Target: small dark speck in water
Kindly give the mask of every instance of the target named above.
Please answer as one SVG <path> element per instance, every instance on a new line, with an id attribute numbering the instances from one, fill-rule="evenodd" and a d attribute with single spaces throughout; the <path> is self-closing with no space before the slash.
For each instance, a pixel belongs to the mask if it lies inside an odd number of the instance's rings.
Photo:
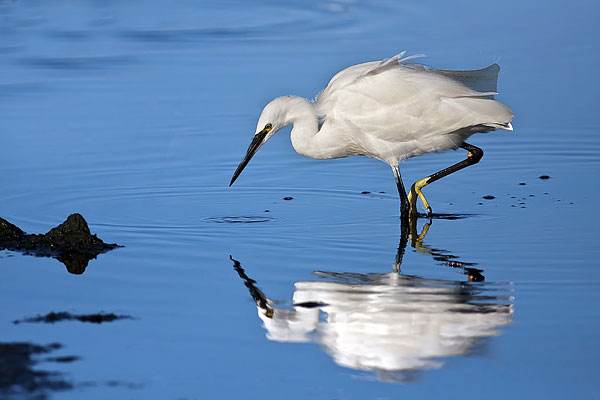
<path id="1" fill-rule="evenodd" d="M 520 182 L 519 184 L 520 186 L 524 186 L 527 184 L 524 182 Z"/>
<path id="2" fill-rule="evenodd" d="M 539 176 L 539 179 L 543 180 L 547 180 L 550 179 L 550 176 L 548 175 L 543 175 Z"/>
<path id="3" fill-rule="evenodd" d="M 550 194 L 547 192 L 542 193 L 545 195 L 546 195 Z"/>
<path id="4" fill-rule="evenodd" d="M 516 199 L 516 196 L 510 196 L 511 199 Z"/>
<path id="5" fill-rule="evenodd" d="M 76 320 L 82 322 L 93 323 L 97 324 L 124 319 L 134 319 L 130 316 L 124 315 L 117 315 L 113 313 L 76 314 L 72 314 L 67 312 L 51 312 L 47 314 L 13 321 L 14 324 L 27 323 L 54 323 L 69 320 Z"/>
<path id="6" fill-rule="evenodd" d="M 287 197 L 283 197 L 283 200 L 289 201 L 294 199 L 294 198 L 290 196 L 285 196 Z"/>
<path id="7" fill-rule="evenodd" d="M 368 191 L 362 191 L 361 194 L 366 195 L 366 194 L 370 194 L 372 192 Z"/>
<path id="8" fill-rule="evenodd" d="M 529 194 L 529 197 L 535 197 L 535 195 L 533 194 Z"/>
<path id="9" fill-rule="evenodd" d="M 483 205 L 483 203 L 481 202 L 476 203 L 479 205 Z"/>
<path id="10" fill-rule="evenodd" d="M 265 212 L 266 213 L 270 212 L 271 211 L 267 209 L 263 211 Z"/>
<path id="11" fill-rule="evenodd" d="M 569 205 L 573 205 L 574 203 L 573 202 L 569 202 Z"/>
<path id="12" fill-rule="evenodd" d="M 63 363 L 71 363 L 80 360 L 80 357 L 76 356 L 60 356 L 56 357 L 49 357 L 44 360 L 50 362 Z"/>
<path id="13" fill-rule="evenodd" d="M 490 200 L 495 199 L 495 196 L 491 195 L 485 195 L 481 197 L 486 200 Z"/>
<path id="14" fill-rule="evenodd" d="M 384 194 L 387 192 L 383 191 L 379 191 L 380 194 Z"/>
<path id="15" fill-rule="evenodd" d="M 511 207 L 515 208 L 516 206 L 517 205 L 512 205 L 509 207 Z"/>
<path id="16" fill-rule="evenodd" d="M 519 205 L 523 205 L 526 203 L 523 202 L 519 202 Z"/>

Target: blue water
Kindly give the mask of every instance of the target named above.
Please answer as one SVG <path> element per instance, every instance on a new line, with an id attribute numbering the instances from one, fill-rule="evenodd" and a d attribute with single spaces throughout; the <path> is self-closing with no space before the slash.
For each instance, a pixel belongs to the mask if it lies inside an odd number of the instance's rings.
<path id="1" fill-rule="evenodd" d="M 10 393 L 15 399 L 45 395 L 53 399 L 145 398 L 150 399 L 250 398 L 326 399 L 467 398 L 592 398 L 597 395 L 595 366 L 600 354 L 597 337 L 600 318 L 599 221 L 595 198 L 599 195 L 600 139 L 596 125 L 600 86 L 597 73 L 600 6 L 595 2 L 433 2 L 423 3 L 330 1 L 256 2 L 22 2 L 0 1 L 0 215 L 28 232 L 44 232 L 74 212 L 83 214 L 100 238 L 126 246 L 93 259 L 83 275 L 71 275 L 59 261 L 0 250 L 0 342 L 60 343 L 63 347 L 52 354 L 81 357 L 72 363 L 47 362 L 39 355 L 33 369 L 57 372 L 73 389 Z M 259 112 L 269 99 L 288 93 L 312 98 L 339 69 L 355 63 L 389 57 L 403 50 L 428 54 L 424 62 L 438 68 L 480 68 L 497 61 L 501 66 L 498 98 L 515 110 L 514 132 L 477 135 L 471 142 L 486 151 L 482 163 L 429 186 L 426 190 L 435 212 L 465 215 L 459 219 L 434 219 L 422 239 L 423 219 L 412 232 L 400 264 L 396 258 L 401 237 L 397 193 L 388 166 L 365 157 L 321 162 L 296 156 L 284 131 L 263 147 L 232 189 L 226 186 L 252 135 Z M 135 318 L 97 325 L 75 322 L 13 325 L 14 320 L 52 311 L 80 313 L 111 312 Z M 402 166 L 406 184 L 459 160 L 464 154 L 451 152 L 412 159 Z M 260 290 L 268 307 L 254 304 L 253 289 Z M 239 262 L 250 283 L 240 278 L 229 255 Z M 485 282 L 476 282 L 467 268 L 481 269 Z"/>

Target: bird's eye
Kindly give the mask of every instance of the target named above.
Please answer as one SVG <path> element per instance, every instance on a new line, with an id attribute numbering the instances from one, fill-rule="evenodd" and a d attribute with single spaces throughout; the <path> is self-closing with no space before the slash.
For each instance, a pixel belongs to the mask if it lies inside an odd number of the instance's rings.
<path id="1" fill-rule="evenodd" d="M 265 126 L 265 129 L 270 130 L 271 130 L 273 126 L 272 125 L 271 123 L 267 123 Z"/>

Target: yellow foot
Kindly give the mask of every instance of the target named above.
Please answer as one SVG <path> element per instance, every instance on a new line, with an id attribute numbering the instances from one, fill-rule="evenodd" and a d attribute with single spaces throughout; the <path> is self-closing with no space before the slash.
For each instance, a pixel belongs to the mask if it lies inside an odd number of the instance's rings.
<path id="1" fill-rule="evenodd" d="M 422 179 L 415 182 L 411 187 L 411 189 L 408 194 L 408 198 L 410 209 L 411 214 L 416 215 L 417 213 L 416 200 L 417 196 L 421 201 L 429 216 L 432 214 L 432 210 L 427 200 L 422 191 L 423 188 L 428 184 L 430 177 L 427 177 Z"/>

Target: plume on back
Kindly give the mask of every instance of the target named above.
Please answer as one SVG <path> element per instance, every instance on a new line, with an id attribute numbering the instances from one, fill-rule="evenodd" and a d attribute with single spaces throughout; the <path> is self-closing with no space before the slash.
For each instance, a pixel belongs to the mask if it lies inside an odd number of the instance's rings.
<path id="1" fill-rule="evenodd" d="M 402 132 L 406 140 L 429 135 L 452 133 L 470 134 L 498 129 L 511 130 L 512 110 L 493 98 L 497 93 L 497 81 L 500 68 L 496 63 L 480 70 L 458 71 L 434 69 L 424 65 L 407 62 L 422 55 L 404 57 L 404 52 L 388 59 L 355 65 L 338 72 L 316 99 L 316 106 L 323 123 L 339 124 L 343 118 L 348 126 L 357 126 L 366 131 L 370 122 L 364 115 L 366 110 L 379 116 L 379 120 L 385 120 L 393 122 L 386 127 L 378 126 L 378 133 L 372 132 L 383 140 Z M 394 125 L 394 115 L 402 115 L 404 120 Z M 352 117 L 357 109 L 361 110 L 361 116 Z M 387 114 L 388 118 L 382 118 L 382 114 Z"/>

